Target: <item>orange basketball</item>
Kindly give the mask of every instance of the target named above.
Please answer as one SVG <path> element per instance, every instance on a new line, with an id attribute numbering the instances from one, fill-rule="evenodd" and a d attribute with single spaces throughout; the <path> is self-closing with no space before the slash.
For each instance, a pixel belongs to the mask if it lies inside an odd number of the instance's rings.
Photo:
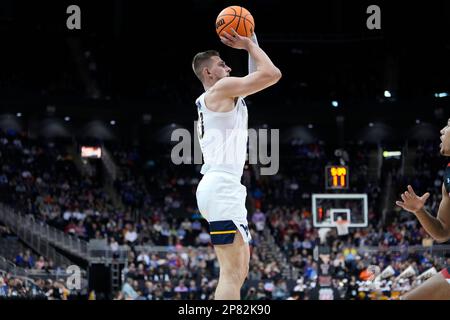
<path id="1" fill-rule="evenodd" d="M 242 7 L 238 6 L 229 6 L 220 12 L 216 20 L 216 31 L 219 36 L 221 36 L 221 33 L 225 31 L 232 35 L 231 28 L 232 28 L 241 36 L 249 37 L 253 34 L 255 25 L 254 20 L 252 16 L 248 10 Z"/>

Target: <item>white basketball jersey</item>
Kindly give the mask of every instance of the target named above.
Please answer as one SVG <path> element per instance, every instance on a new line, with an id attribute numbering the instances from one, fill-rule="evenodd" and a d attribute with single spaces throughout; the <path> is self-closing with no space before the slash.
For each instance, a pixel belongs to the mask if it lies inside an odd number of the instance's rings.
<path id="1" fill-rule="evenodd" d="M 243 98 L 239 97 L 232 111 L 226 112 L 214 112 L 207 108 L 205 104 L 205 91 L 196 101 L 199 116 L 197 127 L 199 142 L 202 152 L 204 160 L 204 164 L 200 172 L 204 174 L 209 171 L 222 171 L 242 176 L 247 154 L 248 128 L 248 114 L 247 107 Z"/>

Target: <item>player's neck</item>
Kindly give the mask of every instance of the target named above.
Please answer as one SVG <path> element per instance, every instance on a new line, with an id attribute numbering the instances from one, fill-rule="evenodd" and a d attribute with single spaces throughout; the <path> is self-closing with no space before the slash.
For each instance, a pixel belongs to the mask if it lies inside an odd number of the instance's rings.
<path id="1" fill-rule="evenodd" d="M 214 84 L 208 83 L 204 83 L 203 85 L 205 92 L 209 90 Z"/>
<path id="2" fill-rule="evenodd" d="M 204 82 L 203 85 L 205 92 L 209 90 L 210 88 L 214 86 L 217 81 L 215 81 L 208 79 L 208 81 Z"/>

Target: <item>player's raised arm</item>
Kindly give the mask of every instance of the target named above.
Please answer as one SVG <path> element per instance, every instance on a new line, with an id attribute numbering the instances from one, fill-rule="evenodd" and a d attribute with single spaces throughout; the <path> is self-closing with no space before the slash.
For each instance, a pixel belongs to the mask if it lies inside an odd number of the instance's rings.
<path id="1" fill-rule="evenodd" d="M 237 97 L 247 96 L 260 91 L 278 82 L 281 77 L 281 72 L 272 62 L 265 52 L 249 38 L 240 36 L 232 29 L 233 35 L 224 32 L 221 41 L 225 44 L 233 48 L 246 50 L 254 61 L 256 65 L 256 71 L 244 77 L 226 77 L 217 82 L 210 90 L 210 95 L 220 98 Z"/>
<path id="2" fill-rule="evenodd" d="M 445 242 L 450 239 L 450 199 L 444 185 L 442 187 L 442 199 L 439 207 L 438 214 L 436 218 L 426 211 L 424 207 L 425 203 L 429 196 L 429 192 L 421 197 L 417 196 L 411 186 L 408 186 L 408 190 L 401 195 L 403 201 L 397 201 L 396 204 L 405 210 L 414 214 L 418 219 L 422 226 L 430 236 L 439 242 Z"/>
<path id="3" fill-rule="evenodd" d="M 248 54 L 248 74 L 250 74 L 256 71 L 257 70 L 256 63 L 250 54 Z M 259 46 L 256 34 L 254 33 L 253 33 L 250 38 L 252 42 L 258 46 Z"/>

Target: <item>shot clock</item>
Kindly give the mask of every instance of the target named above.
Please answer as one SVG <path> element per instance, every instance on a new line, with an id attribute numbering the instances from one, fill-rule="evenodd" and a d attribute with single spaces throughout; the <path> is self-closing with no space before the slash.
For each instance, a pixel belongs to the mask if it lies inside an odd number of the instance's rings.
<path id="1" fill-rule="evenodd" d="M 341 189 L 345 190 L 349 188 L 348 181 L 349 181 L 348 176 L 349 178 L 349 170 L 347 166 L 336 166 L 330 165 L 332 166 L 326 166 L 325 171 L 325 186 L 327 190 L 334 189 L 332 190 Z"/>

